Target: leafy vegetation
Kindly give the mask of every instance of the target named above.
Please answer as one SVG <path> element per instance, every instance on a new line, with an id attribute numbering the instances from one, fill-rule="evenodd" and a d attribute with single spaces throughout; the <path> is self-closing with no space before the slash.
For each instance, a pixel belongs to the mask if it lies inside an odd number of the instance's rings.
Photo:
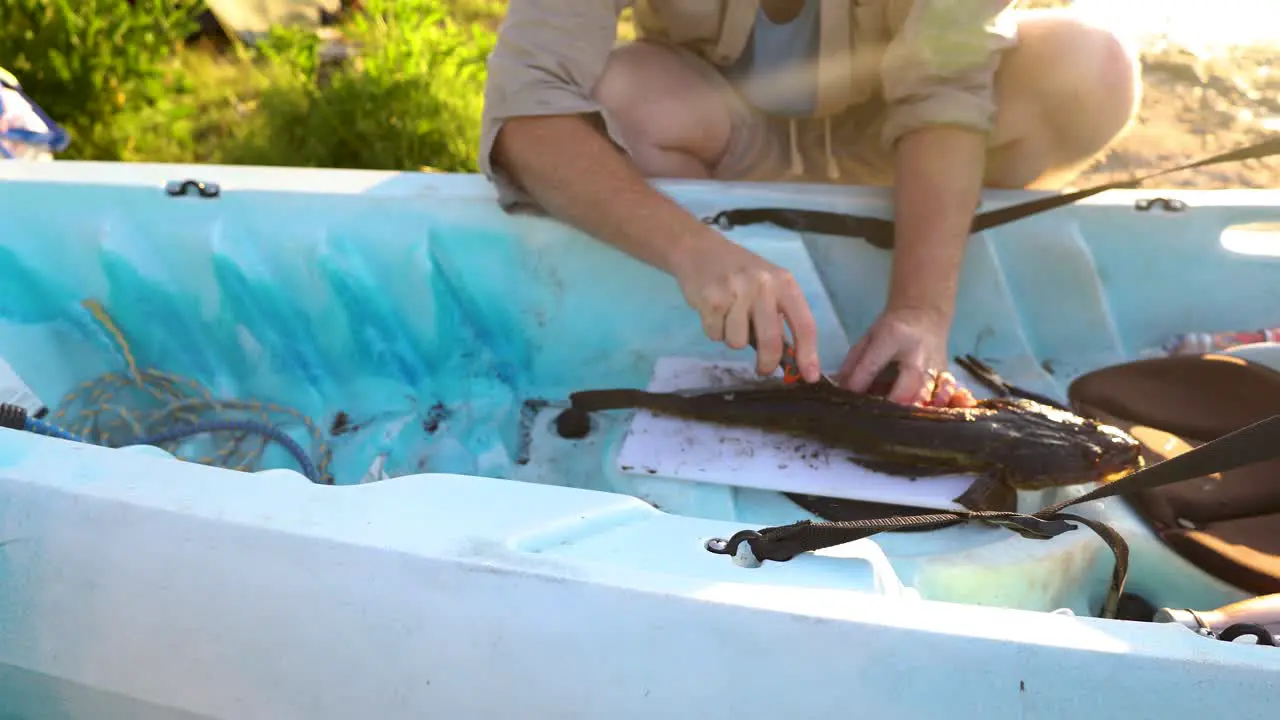
<path id="1" fill-rule="evenodd" d="M 161 112 L 176 112 L 172 90 L 182 88 L 182 73 L 176 73 L 171 60 L 183 37 L 195 30 L 197 5 L 193 0 L 139 0 L 133 7 L 125 0 L 6 0 L 0 15 L 0 64 L 15 74 L 27 92 L 54 118 L 71 132 L 74 141 L 67 157 L 112 160 L 126 159 L 129 137 L 111 122 L 134 108 L 154 108 Z"/>
<path id="2" fill-rule="evenodd" d="M 236 44 L 220 53 L 184 42 L 197 27 L 199 0 L 25 0 L 8 0 L 0 14 L 0 65 L 14 72 L 28 93 L 73 136 L 71 146 L 61 158 L 165 162 L 195 162 L 414 170 L 424 165 L 447 171 L 474 171 L 485 66 L 504 4 L 493 0 L 364 0 L 365 12 L 354 15 L 338 29 L 346 44 L 360 49 L 352 61 L 333 62 L 315 32 L 279 28 L 251 48 Z"/>

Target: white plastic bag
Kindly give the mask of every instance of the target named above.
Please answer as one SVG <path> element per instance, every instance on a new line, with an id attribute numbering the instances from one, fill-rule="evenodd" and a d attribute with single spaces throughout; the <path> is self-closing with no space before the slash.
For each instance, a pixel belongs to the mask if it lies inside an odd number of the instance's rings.
<path id="1" fill-rule="evenodd" d="M 49 118 L 43 110 L 23 92 L 16 78 L 0 67 L 0 159 L 51 160 L 54 153 L 62 152 L 70 142 L 66 131 Z"/>

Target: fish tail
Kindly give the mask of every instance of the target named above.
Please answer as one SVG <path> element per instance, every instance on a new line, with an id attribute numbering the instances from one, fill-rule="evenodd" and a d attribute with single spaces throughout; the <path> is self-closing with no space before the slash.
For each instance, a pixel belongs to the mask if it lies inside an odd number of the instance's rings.
<path id="1" fill-rule="evenodd" d="M 685 398 L 670 394 L 623 388 L 623 389 L 589 390 L 572 393 L 569 398 L 572 407 L 588 413 L 611 410 L 639 408 L 660 411 L 677 411 L 683 408 Z"/>

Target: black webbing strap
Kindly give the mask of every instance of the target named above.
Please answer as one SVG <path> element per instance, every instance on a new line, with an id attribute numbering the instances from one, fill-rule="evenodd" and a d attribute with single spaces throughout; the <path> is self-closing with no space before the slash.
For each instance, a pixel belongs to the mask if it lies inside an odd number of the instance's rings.
<path id="1" fill-rule="evenodd" d="M 754 561 L 786 561 L 800 554 L 839 545 L 887 531 L 936 528 L 972 521 L 1002 526 L 1030 539 L 1048 539 L 1076 529 L 1075 522 L 1087 526 L 1100 536 L 1113 552 L 1116 560 L 1111 583 L 1102 611 L 1102 617 L 1114 618 L 1128 571 L 1128 545 L 1117 531 L 1097 521 L 1064 512 L 1069 507 L 1099 499 L 1150 489 L 1280 458 L 1280 415 L 1276 415 L 1223 436 L 1177 456 L 1148 467 L 1078 497 L 1052 505 L 1034 513 L 950 511 L 916 516 L 905 516 L 836 522 L 801 521 L 790 525 L 740 531 L 727 540 L 717 538 L 707 542 L 706 547 L 710 552 L 743 558 L 746 549 Z"/>
<path id="2" fill-rule="evenodd" d="M 756 224 L 771 224 L 797 232 L 861 238 L 876 247 L 888 250 L 894 246 L 894 222 L 887 219 L 816 210 L 768 207 L 725 210 L 703 221 L 723 229 Z M 1280 155 L 1280 136 L 1185 164 L 1148 174 L 1102 184 L 1073 192 L 1039 198 L 977 214 L 971 225 L 971 234 L 976 233 L 1070 204 L 1112 189 L 1131 189 L 1148 180 L 1177 172 L 1211 165 L 1257 159 Z"/>

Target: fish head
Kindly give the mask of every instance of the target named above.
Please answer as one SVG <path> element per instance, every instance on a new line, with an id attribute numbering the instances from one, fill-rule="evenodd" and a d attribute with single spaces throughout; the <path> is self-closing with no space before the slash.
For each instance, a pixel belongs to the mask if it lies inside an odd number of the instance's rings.
<path id="1" fill-rule="evenodd" d="M 1076 415 L 1069 412 L 1025 401 L 1016 408 L 1022 422 L 1010 424 L 1012 434 L 998 462 L 1003 465 L 1006 479 L 1018 489 L 1032 490 L 1094 482 L 1108 482 L 1142 468 L 1141 444 L 1134 437 L 1120 428 Z"/>
<path id="2" fill-rule="evenodd" d="M 1097 451 L 1095 461 L 1097 470 L 1101 475 L 1100 479 L 1111 479 L 1140 469 L 1143 464 L 1140 442 L 1131 435 L 1118 427 L 1094 421 L 1088 421 L 1093 427 Z"/>

